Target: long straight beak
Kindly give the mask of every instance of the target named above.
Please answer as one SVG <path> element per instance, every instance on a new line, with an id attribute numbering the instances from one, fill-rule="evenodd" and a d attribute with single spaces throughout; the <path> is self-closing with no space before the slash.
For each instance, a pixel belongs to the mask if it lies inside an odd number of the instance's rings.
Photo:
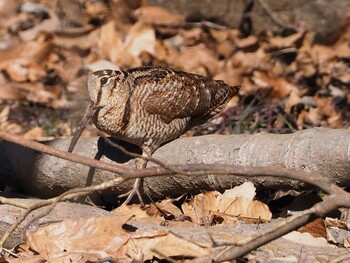
<path id="1" fill-rule="evenodd" d="M 82 133 L 85 129 L 89 121 L 96 111 L 98 107 L 91 101 L 86 110 L 81 120 L 78 125 L 78 126 L 73 136 L 70 144 L 68 150 L 68 152 L 73 152 L 74 149 Z"/>

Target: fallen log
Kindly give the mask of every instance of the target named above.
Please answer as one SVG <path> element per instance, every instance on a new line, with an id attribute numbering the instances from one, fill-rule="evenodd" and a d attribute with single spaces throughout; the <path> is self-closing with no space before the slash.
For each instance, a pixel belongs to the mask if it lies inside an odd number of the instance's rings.
<path id="1" fill-rule="evenodd" d="M 200 163 L 211 164 L 226 164 L 263 167 L 268 166 L 279 166 L 313 173 L 329 178 L 331 182 L 344 186 L 350 186 L 350 130 L 344 129 L 333 129 L 315 128 L 297 132 L 292 134 L 216 135 L 180 138 L 161 147 L 153 156 L 155 158 L 166 164 L 180 164 L 184 165 Z M 55 196 L 69 189 L 97 184 L 114 178 L 119 175 L 97 169 L 90 169 L 89 167 L 37 152 L 13 143 L 2 141 L 0 145 L 0 183 L 4 185 L 11 184 L 30 195 L 41 197 L 50 197 Z M 180 175 L 147 178 L 144 187 L 144 193 L 149 195 L 154 199 L 180 195 L 184 193 L 196 193 L 208 190 L 222 190 L 234 187 L 248 180 L 252 181 L 257 188 L 267 187 L 273 189 L 301 189 L 308 186 L 304 183 L 293 180 L 282 178 L 263 177 L 249 178 L 234 175 L 218 176 L 212 175 L 184 177 Z M 115 162 L 124 163 L 131 159 L 119 150 L 109 145 L 101 137 L 80 138 L 74 152 L 92 158 L 104 154 L 101 160 L 111 163 Z M 116 195 L 128 191 L 131 187 L 133 182 L 129 181 L 122 185 L 103 193 Z M 56 140 L 46 143 L 50 146 L 64 150 L 68 149 L 70 138 Z M 137 152 L 137 147 L 121 143 L 127 150 Z M 133 168 L 133 162 L 126 164 Z"/>

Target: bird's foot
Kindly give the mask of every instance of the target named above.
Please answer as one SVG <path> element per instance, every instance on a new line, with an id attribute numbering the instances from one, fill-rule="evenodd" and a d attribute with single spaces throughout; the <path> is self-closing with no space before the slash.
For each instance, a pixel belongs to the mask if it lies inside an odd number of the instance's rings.
<path id="1" fill-rule="evenodd" d="M 132 199 L 136 194 L 138 198 L 142 207 L 144 206 L 144 202 L 142 197 L 141 194 L 140 190 L 141 186 L 142 178 L 137 178 L 135 181 L 134 185 L 132 189 L 126 193 L 119 195 L 118 198 L 128 197 L 127 198 L 123 204 L 129 204 Z"/>

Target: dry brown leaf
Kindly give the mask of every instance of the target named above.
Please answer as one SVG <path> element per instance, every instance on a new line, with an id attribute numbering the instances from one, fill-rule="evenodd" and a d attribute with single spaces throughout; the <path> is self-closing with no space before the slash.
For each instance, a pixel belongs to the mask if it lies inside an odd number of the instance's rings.
<path id="1" fill-rule="evenodd" d="M 88 1 L 84 3 L 85 5 L 85 11 L 88 16 L 93 19 L 104 20 L 107 15 L 109 12 L 109 10 L 105 2 L 101 1 Z"/>
<path id="2" fill-rule="evenodd" d="M 247 75 L 255 70 L 257 70 L 268 71 L 271 67 L 270 60 L 269 56 L 265 53 L 264 49 L 260 48 L 257 51 L 253 52 L 247 52 L 239 51 L 234 54 L 231 58 L 232 65 L 235 67 L 240 67 Z"/>
<path id="3" fill-rule="evenodd" d="M 23 83 L 16 85 L 15 84 L 15 88 L 19 90 L 29 101 L 41 103 L 46 104 L 48 104 L 57 99 L 58 99 L 61 94 L 61 88 L 60 86 L 50 87 L 50 89 L 45 88 L 45 86 L 41 83 L 29 83 L 25 82 L 27 83 Z"/>
<path id="4" fill-rule="evenodd" d="M 179 39 L 182 39 L 180 48 L 185 46 L 186 47 L 194 46 L 200 44 L 204 44 L 203 41 L 203 29 L 201 28 L 193 28 L 188 30 L 180 29 L 178 35 L 176 36 L 181 38 Z"/>
<path id="5" fill-rule="evenodd" d="M 57 30 L 61 29 L 61 21 L 58 17 L 54 11 L 50 10 L 49 13 L 50 18 L 42 20 L 39 24 L 35 25 L 34 27 L 24 31 L 20 31 L 19 34 L 20 38 L 24 41 L 31 41 L 37 38 L 39 34 L 43 32 L 48 33 L 52 33 L 56 31 Z"/>
<path id="6" fill-rule="evenodd" d="M 4 75 L 0 74 L 0 99 L 3 100 L 21 100 L 25 98 L 18 90 L 13 87 L 13 84 L 9 83 L 3 76 Z"/>
<path id="7" fill-rule="evenodd" d="M 13 61 L 7 65 L 7 66 L 4 70 L 13 81 L 17 82 L 36 81 L 43 78 L 46 74 L 46 70 L 41 66 L 37 64 L 33 61 L 30 61 L 30 59 L 29 59 L 22 61 L 18 60 Z"/>
<path id="8" fill-rule="evenodd" d="M 307 110 L 303 110 L 299 115 L 297 121 L 298 129 L 303 129 L 303 124 L 306 122 L 312 123 L 313 125 L 318 126 L 321 124 L 322 114 L 321 114 L 319 109 L 317 108 L 310 108 Z"/>
<path id="9" fill-rule="evenodd" d="M 259 201 L 252 200 L 255 194 L 255 187 L 248 183 L 242 184 L 244 185 L 239 186 L 237 190 L 230 190 L 226 193 L 222 194 L 216 191 L 199 194 L 188 203 L 183 203 L 182 208 L 183 212 L 192 218 L 192 222 L 197 222 L 197 224 L 203 224 L 203 222 L 212 222 L 211 218 L 214 216 L 221 217 L 224 221 L 221 223 L 226 224 L 235 223 L 238 218 L 250 222 L 258 222 L 272 219 L 272 214 L 267 206 Z M 239 195 L 245 195 L 250 198 L 247 198 Z"/>
<path id="10" fill-rule="evenodd" d="M 16 62 L 22 64 L 26 64 L 34 61 L 36 63 L 41 64 L 46 60 L 53 49 L 53 45 L 49 43 L 46 43 L 30 41 L 26 42 L 20 43 L 4 50 L 0 50 L 0 69 L 2 70 L 7 68 L 11 64 Z"/>
<path id="11" fill-rule="evenodd" d="M 211 36 L 215 39 L 217 43 L 220 43 L 228 39 L 229 39 L 230 35 L 230 31 L 228 30 L 222 30 L 210 29 L 209 31 Z"/>
<path id="12" fill-rule="evenodd" d="M 143 237 L 145 238 L 134 238 L 127 243 L 125 252 L 132 257 L 136 257 L 137 253 L 136 254 L 137 249 L 141 249 L 144 256 L 144 260 L 152 259 L 155 254 L 152 250 L 154 249 L 160 251 L 161 251 L 162 255 L 157 255 L 158 258 L 163 258 L 163 256 L 170 257 L 193 258 L 205 255 L 210 253 L 210 248 L 211 244 L 197 244 L 193 242 L 182 239 L 170 233 L 164 231 L 164 235 L 150 236 L 151 238 Z"/>
<path id="13" fill-rule="evenodd" d="M 321 218 L 317 218 L 319 219 L 316 219 L 306 225 L 302 227 L 298 230 L 299 232 L 304 233 L 306 232 L 310 234 L 314 237 L 322 237 L 326 239 L 327 239 L 327 234 L 325 222 Z"/>
<path id="14" fill-rule="evenodd" d="M 191 221 L 196 223 L 197 224 L 201 224 L 206 221 L 208 217 L 212 216 L 212 211 L 216 211 L 219 207 L 218 205 L 218 201 L 217 197 L 221 195 L 222 194 L 216 191 L 211 191 L 213 192 L 206 192 L 202 194 L 200 194 L 196 196 L 188 203 L 186 203 L 182 204 L 182 210 L 185 215 L 187 215 L 191 217 Z"/>
<path id="15" fill-rule="evenodd" d="M 235 44 L 236 44 L 238 48 L 245 50 L 255 48 L 253 47 L 257 48 L 258 46 L 258 39 L 255 35 L 251 35 L 246 38 L 240 39 L 241 38 L 236 38 L 235 40 Z"/>
<path id="16" fill-rule="evenodd" d="M 158 213 L 154 213 L 154 210 L 151 208 L 155 205 L 151 204 L 141 208 L 141 206 L 137 204 L 130 205 L 126 205 L 124 204 L 111 211 L 114 213 L 122 216 L 131 217 L 136 220 L 143 218 L 157 217 L 161 216 L 160 212 L 158 210 Z M 149 211 L 152 210 L 150 214 Z"/>
<path id="17" fill-rule="evenodd" d="M 50 137 L 46 136 L 46 135 L 42 127 L 35 127 L 31 129 L 24 134 L 23 133 L 23 138 L 30 140 L 43 141 L 47 141 L 51 139 L 51 140 L 55 139 L 54 137 Z"/>
<path id="18" fill-rule="evenodd" d="M 6 257 L 5 260 L 7 261 L 1 261 L 1 257 L 0 259 L 0 262 L 13 263 L 42 263 L 47 262 L 44 257 L 43 257 L 40 255 L 21 255 L 21 257 L 19 258 L 12 258 Z M 56 262 L 50 261 L 50 263 L 54 263 Z M 61 262 L 63 262 L 62 260 Z"/>
<path id="19" fill-rule="evenodd" d="M 3 0 L 5 1 L 0 1 L 0 15 L 1 19 L 6 19 L 6 20 L 10 17 L 14 16 L 18 11 L 20 7 L 21 3 L 16 1 L 8 0 Z"/>
<path id="20" fill-rule="evenodd" d="M 272 218 L 272 214 L 269 209 L 268 206 L 256 200 L 250 200 L 244 197 L 238 197 L 234 199 L 224 198 L 220 200 L 220 212 L 222 212 L 225 219 L 229 218 L 236 217 L 246 222 L 251 223 L 258 223 L 262 221 L 267 221 Z"/>
<path id="21" fill-rule="evenodd" d="M 10 111 L 10 107 L 9 105 L 5 105 L 3 109 L 1 110 L 0 115 L 0 123 L 6 122 L 8 119 L 8 118 Z"/>
<path id="22" fill-rule="evenodd" d="M 122 44 L 118 47 L 111 51 L 110 50 L 111 55 L 109 59 L 118 66 L 122 68 L 125 67 L 134 67 L 141 66 L 142 62 L 139 57 L 143 52 L 153 55 L 155 54 L 156 42 L 155 29 L 148 24 L 141 22 L 136 22 L 130 29 L 125 39 Z"/>
<path id="23" fill-rule="evenodd" d="M 174 14 L 165 9 L 161 7 L 155 6 L 142 6 L 134 11 L 134 14 L 137 19 L 149 23 L 167 25 L 174 25 L 181 23 L 185 21 L 185 17 L 182 15 L 178 14 Z"/>
<path id="24" fill-rule="evenodd" d="M 155 45 L 156 41 L 154 28 L 147 24 L 142 22 L 139 22 L 134 25 L 131 28 L 122 46 L 122 50 L 123 49 L 135 57 L 140 55 L 143 52 L 147 52 L 151 54 L 154 54 L 155 50 Z"/>
<path id="25" fill-rule="evenodd" d="M 295 62 L 296 68 L 297 71 L 295 77 L 296 76 L 297 79 L 306 78 L 310 78 L 314 76 L 316 74 L 317 70 L 315 63 L 310 53 L 309 52 L 305 52 L 302 51 L 298 52 L 297 57 Z"/>
<path id="26" fill-rule="evenodd" d="M 116 218 L 118 217 L 106 217 L 104 218 L 86 218 L 75 220 L 66 220 L 59 223 L 54 223 L 39 229 L 34 232 L 28 232 L 26 233 L 30 247 L 46 258 L 52 257 L 65 251 L 69 253 L 72 252 L 82 252 L 103 251 L 113 253 L 113 252 L 118 256 L 124 256 L 119 251 L 129 239 L 128 232 L 122 228 L 122 225 L 130 219 L 126 217 Z"/>
<path id="27" fill-rule="evenodd" d="M 167 199 L 160 202 L 158 202 L 157 201 L 156 206 L 163 212 L 161 213 L 168 217 L 171 216 L 172 216 L 176 219 L 181 218 L 183 214 L 181 210 L 176 206 L 173 204 L 173 200 L 169 199 Z"/>
<path id="28" fill-rule="evenodd" d="M 342 121 L 343 119 L 340 113 L 336 113 L 336 114 L 332 116 L 327 119 L 329 128 L 338 129 L 343 128 L 343 121 Z"/>
<path id="29" fill-rule="evenodd" d="M 337 113 L 332 103 L 332 98 L 330 97 L 321 97 L 317 96 L 319 97 L 315 97 L 315 101 L 318 109 L 319 109 L 321 113 L 329 117 L 332 117 L 337 115 Z"/>
<path id="30" fill-rule="evenodd" d="M 87 218 L 75 220 L 67 220 L 40 228 L 34 232 L 27 232 L 28 243 L 32 249 L 38 252 L 46 259 L 53 259 L 64 256 L 62 254 L 75 255 L 82 257 L 85 256 L 103 258 L 109 256 L 116 260 L 139 257 L 142 252 L 144 260 L 151 259 L 154 255 L 153 249 L 157 249 L 167 256 L 193 257 L 203 255 L 209 253 L 210 249 L 204 245 L 198 245 L 175 236 L 167 231 L 150 229 L 146 231 L 129 232 L 121 227 L 130 219 L 127 217 L 107 217 L 103 218 Z"/>
<path id="31" fill-rule="evenodd" d="M 302 41 L 305 34 L 305 32 L 301 31 L 286 37 L 276 36 L 269 39 L 269 40 L 271 47 L 271 48 L 275 48 L 279 49 L 284 48 L 299 46 L 301 43 L 298 42 Z"/>
<path id="32" fill-rule="evenodd" d="M 187 72 L 196 73 L 202 75 L 208 75 L 207 72 L 208 72 L 210 76 L 214 76 L 218 73 L 219 69 L 219 63 L 213 54 L 214 53 L 202 44 L 198 45 L 193 47 L 186 48 L 182 50 L 177 54 L 167 59 L 167 63 L 183 70 Z"/>
<path id="33" fill-rule="evenodd" d="M 290 113 L 293 106 L 298 104 L 302 102 L 301 98 L 300 97 L 299 92 L 296 90 L 292 90 L 289 95 L 285 104 L 285 109 L 284 107 L 285 112 Z"/>
<path id="34" fill-rule="evenodd" d="M 229 58 L 233 51 L 233 43 L 229 40 L 225 40 L 225 41 L 218 43 L 217 47 L 217 51 L 218 55 L 227 58 Z"/>
<path id="35" fill-rule="evenodd" d="M 225 191 L 222 195 L 222 197 L 229 199 L 231 198 L 244 197 L 249 200 L 253 200 L 256 194 L 256 188 L 255 188 L 253 183 L 249 182 L 244 182 L 244 183 L 231 189 Z"/>
<path id="36" fill-rule="evenodd" d="M 231 61 L 229 60 L 224 67 L 223 70 L 221 70 L 219 74 L 215 75 L 213 78 L 217 80 L 222 80 L 228 84 L 231 85 L 238 85 L 242 84 L 243 80 L 243 73 L 244 73 L 242 68 L 236 67 L 233 66 Z M 239 98 L 235 96 L 234 98 L 238 99 Z"/>
<path id="37" fill-rule="evenodd" d="M 168 225 L 192 226 L 192 224 L 189 224 L 188 219 L 177 206 L 174 205 L 172 199 L 168 199 L 160 201 L 154 204 L 146 205 L 144 208 L 139 205 L 122 205 L 112 211 L 112 212 L 122 216 L 126 216 L 131 217 L 135 220 L 143 222 L 153 223 L 157 224 L 161 224 L 165 222 L 165 220 L 172 220 L 167 222 Z M 188 221 L 183 224 L 179 223 L 174 223 L 174 220 L 179 221 Z"/>
<path id="38" fill-rule="evenodd" d="M 346 64 L 346 63 L 339 61 L 329 61 L 329 62 L 321 64 L 319 67 L 319 71 L 321 75 L 327 75 L 328 79 L 328 81 L 324 83 L 324 86 L 328 85 L 331 79 L 340 81 L 344 84 L 350 84 L 350 69 Z"/>
<path id="39" fill-rule="evenodd" d="M 290 83 L 284 78 L 270 76 L 262 72 L 258 71 L 254 71 L 252 79 L 256 85 L 262 87 L 266 88 L 270 88 L 272 89 L 272 93 L 270 95 L 272 102 L 276 102 L 290 94 L 291 90 L 297 90 L 297 88 L 294 84 Z"/>
<path id="40" fill-rule="evenodd" d="M 110 21 L 101 27 L 101 31 L 99 40 L 98 44 L 100 52 L 102 57 L 107 59 L 110 60 L 115 57 L 118 50 L 122 44 L 123 40 L 122 41 L 122 36 L 120 32 L 116 30 L 114 21 Z"/>
<path id="41" fill-rule="evenodd" d="M 176 55 L 178 51 L 173 47 L 171 47 L 165 44 L 164 41 L 159 41 L 158 39 L 156 42 L 156 46 L 155 53 L 156 51 L 155 58 L 159 61 L 165 61 L 168 57 L 175 56 L 175 53 Z"/>
<path id="42" fill-rule="evenodd" d="M 23 132 L 23 128 L 20 124 L 16 123 L 9 122 L 5 121 L 7 122 L 0 122 L 0 128 L 5 131 L 10 132 L 12 134 L 21 134 Z"/>
<path id="43" fill-rule="evenodd" d="M 337 218 L 333 218 L 327 217 L 325 219 L 325 223 L 327 227 L 335 227 L 347 230 L 349 230 L 349 228 L 346 222 L 338 219 Z"/>

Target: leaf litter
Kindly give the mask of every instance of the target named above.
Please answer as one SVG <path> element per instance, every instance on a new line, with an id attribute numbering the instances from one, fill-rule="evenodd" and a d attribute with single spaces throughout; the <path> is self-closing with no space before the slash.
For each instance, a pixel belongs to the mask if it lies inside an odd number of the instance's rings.
<path id="1" fill-rule="evenodd" d="M 350 27 L 346 27 L 335 44 L 328 46 L 315 42 L 313 32 L 292 32 L 286 35 L 276 35 L 272 32 L 242 37 L 237 29 L 194 27 L 188 26 L 184 17 L 161 8 L 142 4 L 133 6 L 134 1 L 119 1 L 123 7 L 116 10 L 110 9 L 104 1 L 57 1 L 51 2 L 42 0 L 35 3 L 27 1 L 8 1 L 0 7 L 0 128 L 16 134 L 22 134 L 28 139 L 43 140 L 72 135 L 82 110 L 81 103 L 89 101 L 82 78 L 92 68 L 97 69 L 111 63 L 122 69 L 149 64 L 173 67 L 223 80 L 230 84 L 243 84 L 239 96 L 232 100 L 218 118 L 188 132 L 187 136 L 215 133 L 225 134 L 266 132 L 287 133 L 312 127 L 350 128 L 350 69 L 349 65 L 350 49 L 349 43 Z M 199 256 L 210 252 L 210 247 L 200 246 L 177 237 L 166 231 L 160 232 L 151 230 L 136 234 L 123 229 L 123 225 L 130 219 L 187 226 L 202 225 L 233 225 L 240 221 L 251 223 L 262 223 L 271 220 L 272 214 L 267 205 L 255 199 L 255 189 L 245 184 L 222 194 L 218 192 L 208 192 L 195 196 L 179 205 L 176 199 L 162 200 L 142 209 L 138 206 L 121 206 L 113 212 L 124 216 L 120 219 L 110 218 L 92 218 L 75 221 L 66 220 L 27 233 L 29 247 L 39 254 L 30 255 L 40 262 L 44 259 L 53 262 L 62 262 L 69 259 L 82 262 L 108 257 L 119 259 L 126 257 L 144 260 L 151 259 L 155 253 L 151 248 L 159 248 L 165 256 L 182 258 Z M 320 236 L 325 237 L 323 220 L 318 222 L 315 229 L 323 229 Z M 233 195 L 242 187 L 247 187 L 243 192 L 250 196 Z M 349 237 L 345 237 L 339 242 L 348 246 Z M 84 135 L 96 135 L 94 129 L 90 129 Z M 306 231 L 314 233 L 313 227 Z M 94 242 L 86 244 L 93 237 Z"/>

